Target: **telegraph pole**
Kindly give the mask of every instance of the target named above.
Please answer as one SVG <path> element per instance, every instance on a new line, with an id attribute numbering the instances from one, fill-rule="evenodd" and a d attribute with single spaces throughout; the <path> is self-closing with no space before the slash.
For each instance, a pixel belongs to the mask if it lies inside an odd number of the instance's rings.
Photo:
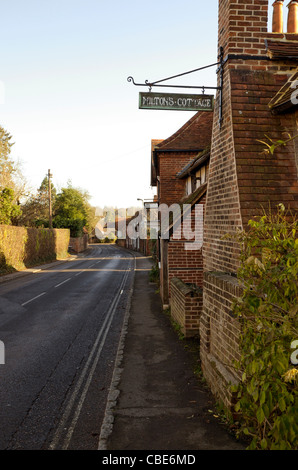
<path id="1" fill-rule="evenodd" d="M 49 207 L 49 228 L 52 229 L 52 205 L 51 188 L 51 180 L 52 174 L 50 172 L 50 168 L 48 171 L 48 189 Z"/>

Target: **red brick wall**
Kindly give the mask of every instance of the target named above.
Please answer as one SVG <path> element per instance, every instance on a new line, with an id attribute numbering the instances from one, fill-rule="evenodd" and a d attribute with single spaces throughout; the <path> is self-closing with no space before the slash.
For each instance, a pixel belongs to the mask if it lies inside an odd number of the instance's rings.
<path id="1" fill-rule="evenodd" d="M 184 242 L 170 241 L 168 248 L 168 258 L 169 280 L 169 284 L 172 277 L 177 277 L 183 281 L 183 282 L 196 284 L 198 286 L 202 286 L 203 282 L 203 265 L 202 250 L 198 250 L 190 251 L 185 250 Z"/>
<path id="2" fill-rule="evenodd" d="M 70 238 L 69 245 L 73 251 L 74 251 L 78 253 L 86 250 L 88 246 L 88 236 L 89 235 L 85 234 L 81 237 L 75 237 L 77 238 L 72 237 Z"/>
<path id="3" fill-rule="evenodd" d="M 237 374 L 234 367 L 234 362 L 240 359 L 238 344 L 239 343 L 240 325 L 238 321 L 231 313 L 232 303 L 235 297 L 241 296 L 241 289 L 237 283 L 237 279 L 229 275 L 212 273 L 204 273 L 203 304 L 202 313 L 200 319 L 200 352 L 202 368 L 205 377 L 214 395 L 221 400 L 228 409 L 233 401 L 233 396 L 230 390 L 230 384 L 237 383 L 240 377 Z"/>
<path id="4" fill-rule="evenodd" d="M 218 45 L 224 48 L 225 55 L 230 54 L 244 54 L 266 56 L 266 51 L 265 38 L 282 39 L 287 39 L 293 41 L 297 41 L 298 34 L 286 33 L 271 33 L 271 26 L 268 22 L 268 5 L 273 13 L 273 1 L 267 0 L 219 0 L 219 10 Z M 253 64 L 254 68 L 260 65 L 262 70 L 263 64 L 261 60 L 259 64 Z M 287 18 L 285 14 L 284 21 L 284 31 L 286 31 L 286 26 Z M 247 69 L 251 65 L 247 60 L 244 64 Z"/>
<path id="5" fill-rule="evenodd" d="M 160 179 L 159 188 L 159 204 L 166 204 L 169 206 L 180 201 L 184 197 L 186 192 L 185 185 L 185 181 L 177 178 L 176 175 L 180 171 L 196 156 L 198 152 L 186 151 L 188 152 L 159 152 L 159 175 Z"/>
<path id="6" fill-rule="evenodd" d="M 161 142 L 155 149 L 153 163 L 157 165 L 156 175 L 158 194 L 158 200 L 160 212 L 162 211 L 162 205 L 166 205 L 166 212 L 174 204 L 178 204 L 186 194 L 186 185 L 185 180 L 178 179 L 176 175 L 204 149 L 210 146 L 213 118 L 213 113 L 207 112 L 198 112 L 175 133 L 167 139 Z M 164 305 L 168 305 L 169 295 L 168 257 L 167 255 L 169 243 L 161 239 L 160 248 L 160 291 L 162 300 Z M 190 278 L 195 279 L 195 274 L 193 271 Z M 189 253 L 185 258 L 189 259 Z"/>
<path id="7" fill-rule="evenodd" d="M 199 223 L 196 224 L 195 215 L 195 206 L 193 206 L 192 210 L 184 219 L 182 223 L 174 232 L 168 244 L 168 267 L 169 289 L 169 296 L 171 296 L 171 280 L 173 277 L 177 277 L 185 283 L 190 283 L 202 287 L 203 285 L 203 261 L 202 248 L 199 247 L 201 236 L 203 233 L 203 224 Z M 197 204 L 201 204 L 205 207 L 206 196 L 203 196 Z"/>
<path id="8" fill-rule="evenodd" d="M 239 356 L 238 345 L 239 324 L 232 314 L 231 307 L 234 297 L 240 295 L 236 279 L 229 274 L 236 273 L 239 266 L 239 245 L 222 237 L 228 233 L 234 233 L 237 228 L 245 228 L 249 219 L 260 214 L 261 206 L 268 207 L 283 203 L 297 209 L 298 200 L 297 165 L 294 143 L 272 155 L 263 154 L 264 145 L 257 140 L 265 140 L 267 135 L 273 139 L 284 138 L 283 131 L 297 134 L 297 126 L 294 113 L 273 116 L 267 104 L 297 67 L 297 63 L 290 60 L 280 62 L 267 60 L 261 57 L 266 55 L 265 37 L 270 37 L 294 40 L 298 41 L 298 35 L 277 34 L 267 33 L 268 0 L 219 0 L 219 46 L 224 47 L 224 56 L 226 60 L 224 67 L 223 103 L 223 120 L 221 128 L 218 123 L 219 95 L 215 104 L 204 232 L 203 254 L 204 258 L 203 307 L 200 325 L 201 360 L 204 374 L 213 391 L 228 407 L 233 398 L 229 391 L 228 382 L 238 380 L 233 371 L 232 361 Z M 234 57 L 228 58 L 228 54 L 247 54 L 254 57 L 238 59 Z"/>
<path id="9" fill-rule="evenodd" d="M 202 291 L 198 289 L 196 290 L 192 288 L 177 278 L 172 278 L 171 283 L 172 296 L 171 301 L 171 316 L 175 322 L 180 325 L 182 333 L 187 337 L 197 336 L 199 333 L 200 317 L 202 306 Z"/>
<path id="10" fill-rule="evenodd" d="M 213 132 L 211 150 L 207 196 L 206 205 L 206 212 L 204 220 L 204 245 L 203 249 L 204 259 L 204 269 L 207 271 L 214 271 L 235 272 L 238 267 L 238 261 L 237 257 L 238 249 L 237 245 L 231 241 L 222 239 L 223 235 L 228 232 L 234 233 L 237 228 L 242 228 L 242 224 L 236 166 L 236 157 L 235 153 L 234 142 L 231 101 L 230 97 L 231 89 L 229 72 L 225 69 L 224 78 L 223 103 L 223 123 L 220 130 L 218 121 L 219 103 L 216 99 L 215 108 Z"/>
<path id="11" fill-rule="evenodd" d="M 179 171 L 197 156 L 197 151 L 177 152 L 164 152 L 160 151 L 158 159 L 159 163 L 158 173 L 160 180 L 158 186 L 158 190 L 159 206 L 165 204 L 169 209 L 173 204 L 177 204 L 185 197 L 186 191 L 186 185 L 185 180 L 175 177 Z M 192 270 L 189 265 L 181 265 L 181 256 L 185 260 L 190 260 L 194 252 L 185 251 L 184 247 L 184 243 L 178 242 L 172 247 L 172 240 L 168 245 L 170 256 L 168 259 L 167 267 L 163 265 L 165 259 L 161 252 L 160 281 L 160 292 L 163 304 L 168 306 L 170 291 L 170 280 L 173 275 L 181 276 L 185 282 L 196 282 L 201 280 L 200 266 L 202 263 L 202 255 L 200 249 L 200 263 L 197 267 L 192 264 Z M 161 251 L 166 248 L 162 241 Z M 160 218 L 162 215 L 162 208 L 160 207 Z M 175 260 L 176 253 L 179 257 Z"/>
<path id="12" fill-rule="evenodd" d="M 285 131 L 293 136 L 297 134 L 297 130 L 294 112 L 282 115 L 272 115 L 268 107 L 268 103 L 288 77 L 275 74 L 270 71 L 255 71 L 231 70 L 231 93 L 233 128 L 238 182 L 242 221 L 245 226 L 249 219 L 262 213 L 262 207 L 268 208 L 269 202 L 272 207 L 281 202 L 291 209 L 298 208 L 298 191 L 297 168 L 295 160 L 295 145 L 293 141 L 284 148 L 280 147 L 273 155 L 263 153 L 264 147 L 258 140 L 266 140 L 266 135 L 275 140 L 286 137 Z"/>
<path id="13" fill-rule="evenodd" d="M 220 129 L 218 124 L 219 102 L 217 97 L 215 106 L 206 215 L 205 222 L 204 249 L 205 267 L 207 271 L 236 272 L 239 265 L 238 260 L 239 251 L 237 245 L 221 238 L 226 233 L 233 233 L 235 229 L 244 227 L 250 218 L 261 213 L 262 208 L 282 202 L 292 208 L 297 208 L 298 200 L 297 169 L 295 158 L 295 143 L 289 144 L 286 149 L 276 151 L 274 156 L 267 156 L 262 153 L 264 146 L 257 140 L 265 140 L 267 135 L 273 139 L 285 138 L 284 132 L 289 132 L 294 136 L 297 132 L 295 113 L 273 116 L 267 104 L 297 66 L 297 62 L 289 61 L 276 61 L 234 58 L 227 61 L 224 68 L 223 105 L 223 123 Z M 268 0 L 219 0 L 219 46 L 224 46 L 224 55 L 233 54 L 266 55 L 265 37 L 288 38 L 298 41 L 298 34 L 277 34 L 267 33 L 267 22 Z"/>
<path id="14" fill-rule="evenodd" d="M 264 55 L 266 52 L 262 34 L 267 33 L 268 13 L 268 0 L 219 0 L 219 19 L 218 40 L 219 46 L 224 47 L 225 54 L 257 54 Z"/>

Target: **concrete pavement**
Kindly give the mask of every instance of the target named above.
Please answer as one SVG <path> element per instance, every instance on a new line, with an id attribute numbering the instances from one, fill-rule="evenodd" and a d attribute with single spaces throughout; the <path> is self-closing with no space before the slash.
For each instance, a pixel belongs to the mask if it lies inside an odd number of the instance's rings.
<path id="1" fill-rule="evenodd" d="M 99 450 L 244 450 L 245 446 L 237 441 L 229 432 L 226 426 L 221 423 L 216 413 L 215 402 L 206 385 L 195 375 L 194 370 L 198 363 L 198 351 L 194 352 L 185 347 L 185 340 L 181 341 L 174 330 L 169 318 L 163 311 L 156 284 L 150 283 L 148 275 L 152 265 L 152 259 L 136 254 L 136 265 L 134 286 L 127 312 L 127 316 L 112 385 L 99 443 Z"/>

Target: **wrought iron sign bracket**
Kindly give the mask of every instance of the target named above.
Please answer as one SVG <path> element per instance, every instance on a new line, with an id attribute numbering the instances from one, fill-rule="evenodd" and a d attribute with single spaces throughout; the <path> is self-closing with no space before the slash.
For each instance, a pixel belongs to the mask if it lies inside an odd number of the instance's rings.
<path id="1" fill-rule="evenodd" d="M 223 81 L 223 74 L 224 62 L 223 47 L 220 48 L 220 53 L 218 57 L 218 62 L 205 66 L 192 70 L 159 80 L 158 81 L 150 82 L 146 79 L 144 83 L 136 83 L 133 77 L 129 76 L 126 81 L 133 83 L 133 85 L 140 87 L 148 87 L 150 93 L 153 87 L 172 88 L 195 89 L 201 89 L 203 94 L 205 93 L 205 90 L 215 90 L 219 91 L 219 123 L 220 128 L 223 120 L 222 107 L 223 95 L 222 97 Z M 216 87 L 192 85 L 163 84 L 163 82 L 197 72 L 214 66 L 218 66 L 217 73 L 220 73 L 220 85 Z"/>

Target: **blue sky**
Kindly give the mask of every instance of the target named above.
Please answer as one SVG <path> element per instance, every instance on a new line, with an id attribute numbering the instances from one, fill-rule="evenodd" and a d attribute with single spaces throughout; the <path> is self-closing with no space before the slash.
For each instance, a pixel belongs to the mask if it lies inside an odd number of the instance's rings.
<path id="1" fill-rule="evenodd" d="M 149 199 L 153 193 L 150 186 L 150 140 L 168 138 L 194 114 L 189 112 L 138 110 L 138 92 L 147 90 L 126 82 L 131 74 L 137 82 L 154 81 L 216 62 L 217 57 L 217 0 L 212 0 L 207 4 L 201 1 L 153 0 L 149 2 L 132 1 L 70 0 L 12 0 L 2 3 L 0 37 L 2 48 L 0 80 L 5 87 L 4 101 L 0 105 L 0 125 L 13 135 L 14 145 L 12 156 L 22 162 L 24 173 L 32 189 L 36 189 L 50 168 L 53 174 L 53 182 L 60 189 L 71 179 L 73 185 L 88 190 L 95 206 L 114 205 L 118 207 L 137 205 L 137 198 Z M 175 83 L 216 86 L 215 67 L 203 72 L 195 73 L 175 81 Z"/>

